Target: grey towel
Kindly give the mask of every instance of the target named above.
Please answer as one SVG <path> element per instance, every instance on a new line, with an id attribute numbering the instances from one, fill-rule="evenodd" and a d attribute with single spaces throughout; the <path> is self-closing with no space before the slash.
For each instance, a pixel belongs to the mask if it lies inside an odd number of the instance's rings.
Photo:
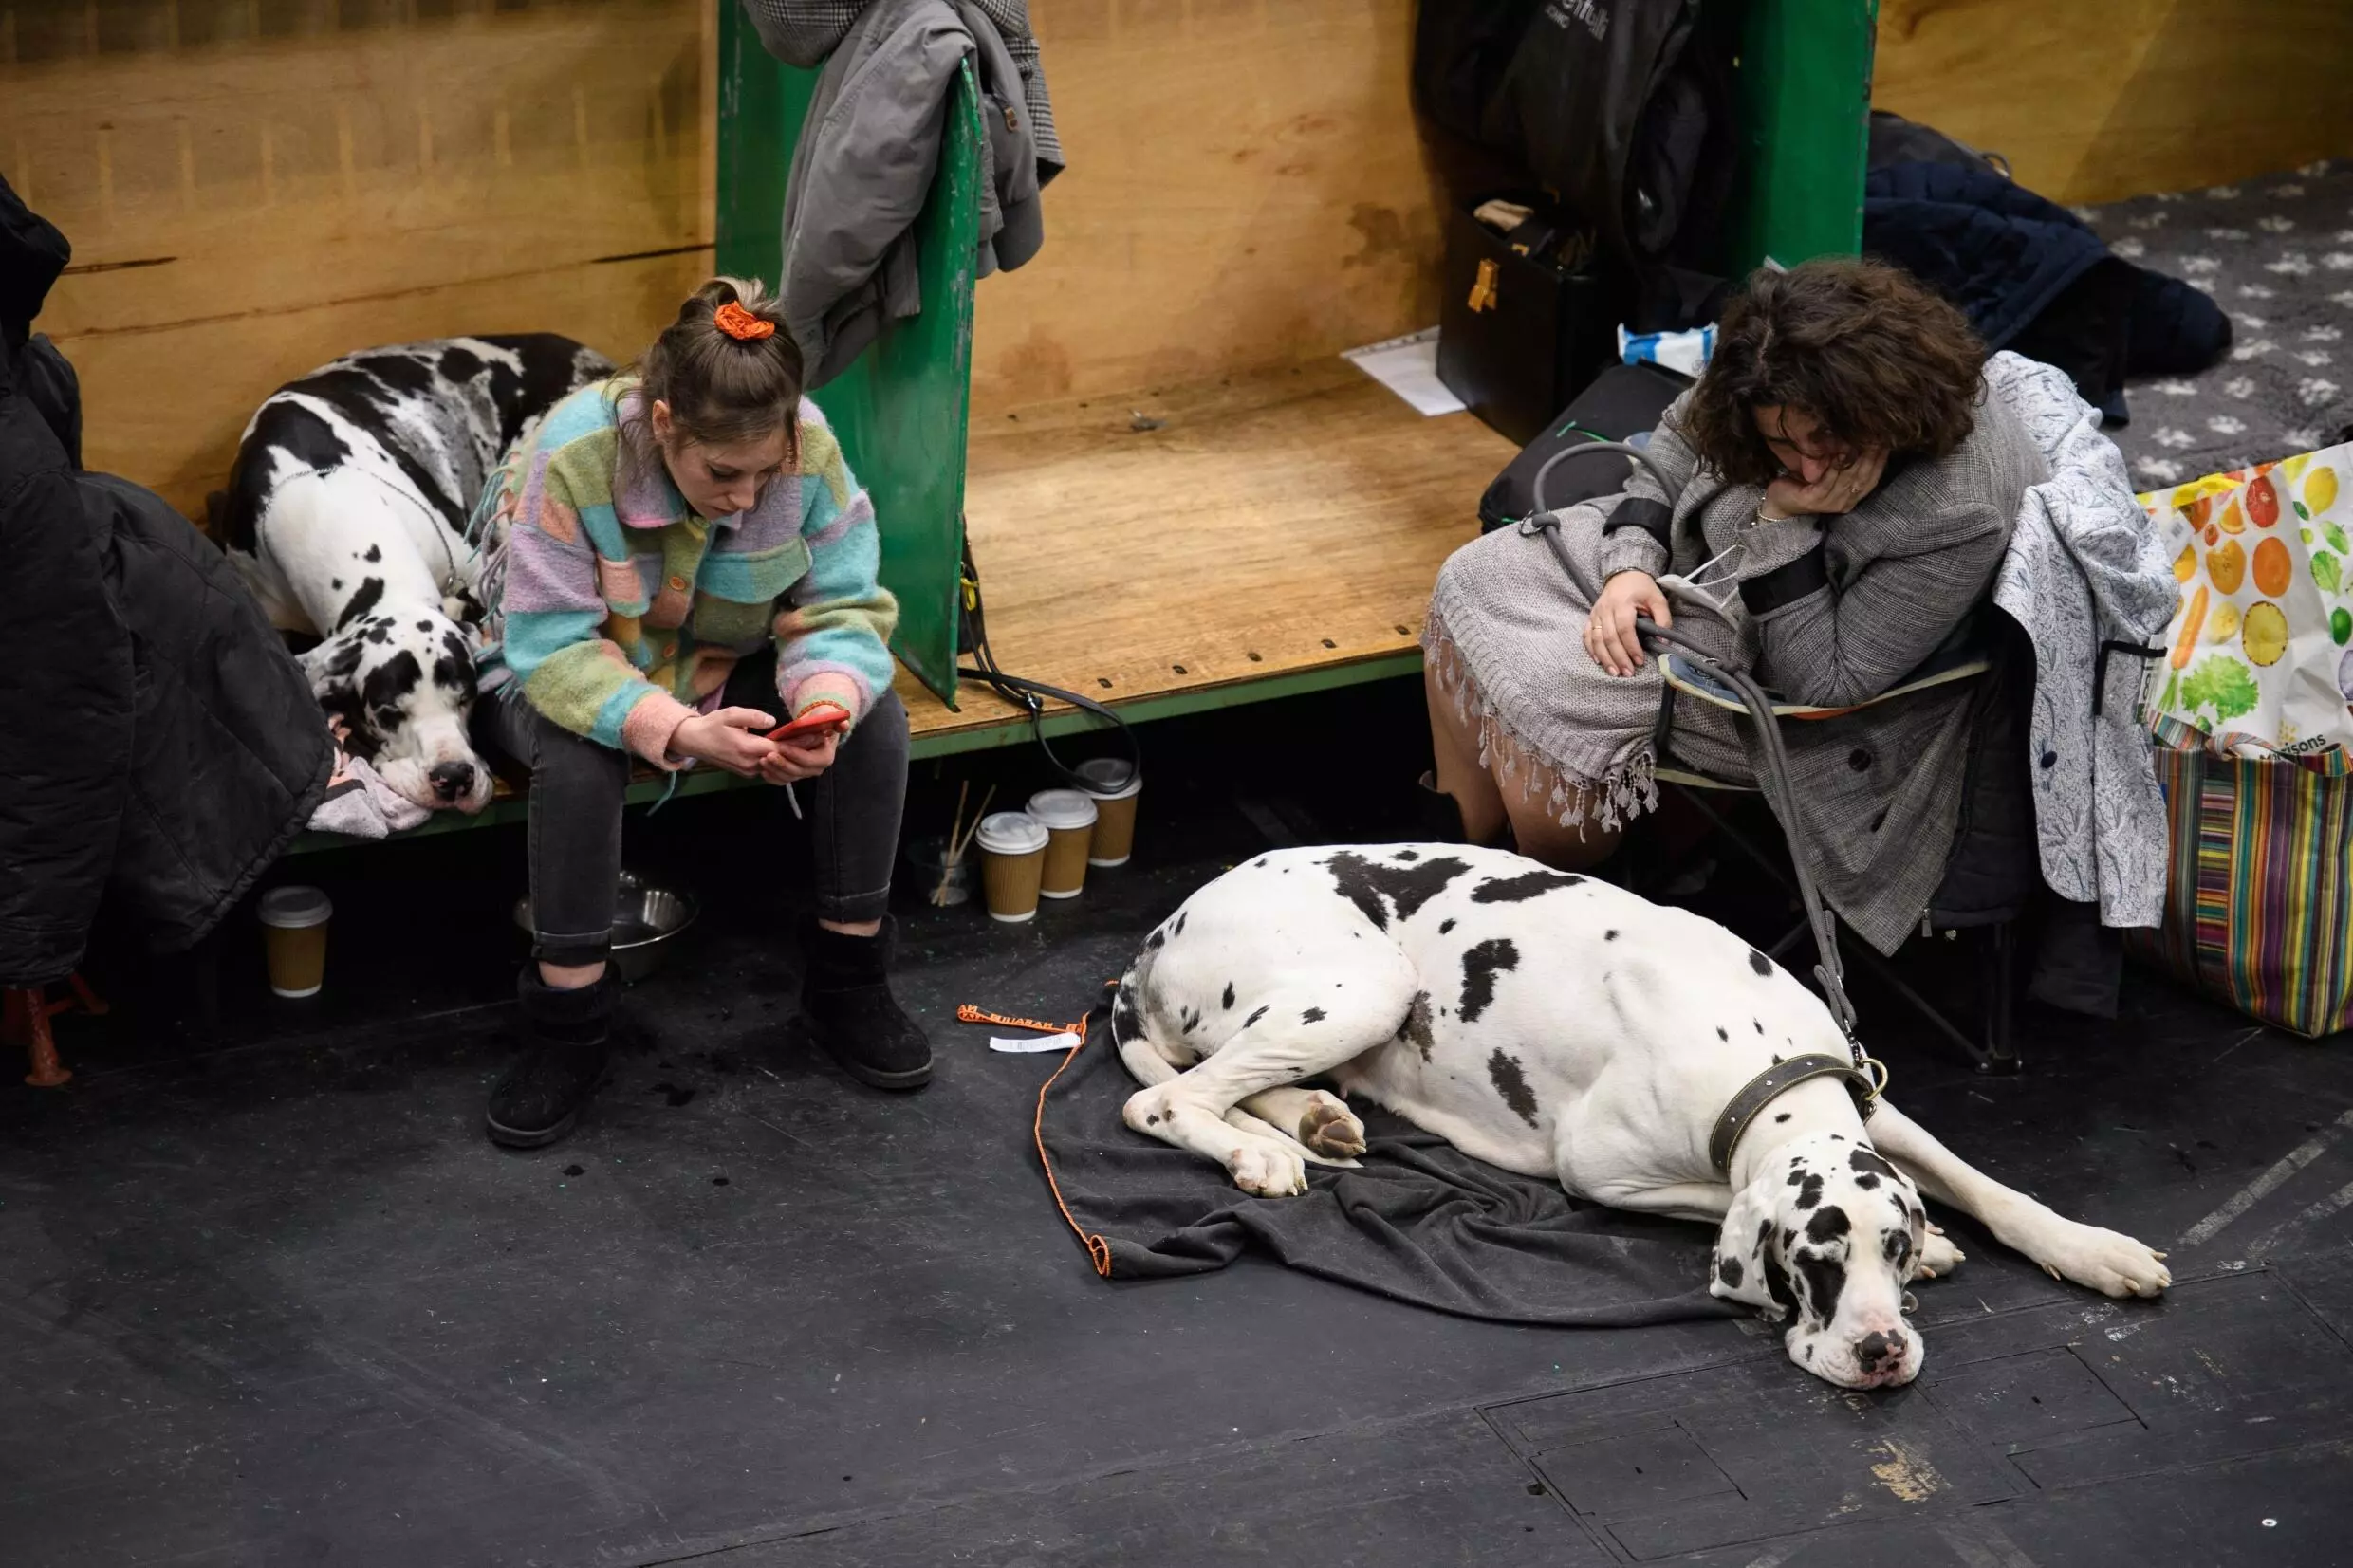
<path id="1" fill-rule="evenodd" d="M 1571 1200 L 1557 1185 L 1490 1167 L 1364 1102 L 1354 1106 L 1366 1125 L 1370 1151 L 1358 1171 L 1312 1168 L 1306 1196 L 1256 1199 L 1233 1188 L 1222 1169 L 1125 1127 L 1120 1108 L 1137 1087 L 1111 1046 L 1107 1027 L 1099 1026 L 1043 1092 L 1038 1134 L 1060 1203 L 1108 1279 L 1164 1278 L 1216 1270 L 1253 1245 L 1286 1265 L 1388 1297 L 1474 1319 L 1575 1327 L 1613 1327 L 1737 1315 L 1742 1310 L 1707 1294 L 1714 1234 L 1702 1226 L 1628 1214 Z"/>
<path id="2" fill-rule="evenodd" d="M 1626 678 L 1607 675 L 1584 655 L 1581 638 L 1602 583 L 1594 563 L 1603 554 L 1604 519 L 1620 498 L 1613 496 L 1483 536 L 1456 552 L 1442 566 L 1429 607 L 1422 646 L 1436 684 L 1481 734 L 1481 762 L 1501 779 L 1546 800 L 1565 825 L 1580 825 L 1589 817 L 1613 829 L 1656 803 L 1651 742 L 1663 692 L 1655 659 Z"/>

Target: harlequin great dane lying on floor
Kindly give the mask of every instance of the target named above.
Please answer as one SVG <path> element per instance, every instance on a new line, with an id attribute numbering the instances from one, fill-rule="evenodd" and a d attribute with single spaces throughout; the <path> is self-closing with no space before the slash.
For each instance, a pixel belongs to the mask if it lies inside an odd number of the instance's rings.
<path id="1" fill-rule="evenodd" d="M 1277 851 L 1211 882 L 1148 938 L 1114 1000 L 1113 1028 L 1124 1063 L 1145 1087 L 1125 1103 L 1128 1126 L 1221 1163 L 1244 1190 L 1269 1198 L 1305 1191 L 1305 1163 L 1347 1164 L 1364 1149 L 1362 1125 L 1333 1094 L 1296 1086 L 1322 1074 L 1495 1166 L 1556 1179 L 1574 1196 L 1626 1209 L 1721 1224 L 1711 1291 L 1786 1321 L 1791 1360 L 1842 1387 L 1896 1386 L 1918 1376 L 1925 1356 L 1902 1317 L 1906 1282 L 1951 1272 L 1963 1255 L 1925 1219 L 1921 1192 L 1961 1209 L 2050 1272 L 2112 1296 L 2156 1296 L 2171 1282 L 2160 1255 L 2124 1235 L 2077 1223 L 1976 1172 L 1884 1100 L 1865 1121 L 1849 1088 L 1850 1050 L 1821 999 L 1714 922 L 1502 851 L 1436 844 Z"/>

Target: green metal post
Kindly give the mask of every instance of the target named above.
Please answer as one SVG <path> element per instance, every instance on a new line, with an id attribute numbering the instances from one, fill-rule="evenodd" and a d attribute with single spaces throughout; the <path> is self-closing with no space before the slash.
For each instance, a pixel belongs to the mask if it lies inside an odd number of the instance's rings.
<path id="1" fill-rule="evenodd" d="M 1745 168 L 1742 203 L 1732 221 L 1734 267 L 1742 273 L 1769 261 L 1787 267 L 1817 254 L 1856 254 L 1860 249 L 1871 76 L 1878 0 L 1751 0 L 1742 22 L 1739 55 L 1740 117 Z"/>
<path id="2" fill-rule="evenodd" d="M 938 173 L 916 232 L 922 311 L 890 328 L 852 367 L 814 396 L 843 441 L 846 458 L 873 499 L 882 540 L 881 580 L 899 599 L 900 621 L 892 648 L 911 672 L 954 706 L 974 278 L 983 147 L 977 90 L 968 66 L 955 86 Z M 781 272 L 783 204 L 787 175 L 818 73 L 792 69 L 768 55 L 738 5 L 721 0 L 719 56 L 717 259 L 722 272 L 777 282 Z"/>

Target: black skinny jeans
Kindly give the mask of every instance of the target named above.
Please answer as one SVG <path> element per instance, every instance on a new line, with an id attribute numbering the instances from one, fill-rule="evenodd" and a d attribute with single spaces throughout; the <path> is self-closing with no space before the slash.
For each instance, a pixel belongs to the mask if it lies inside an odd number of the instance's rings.
<path id="1" fill-rule="evenodd" d="M 622 806 L 633 761 L 629 754 L 564 729 L 533 708 L 514 681 L 477 703 L 472 723 L 476 744 L 530 768 L 528 829 L 535 958 L 557 967 L 582 967 L 604 961 L 609 955 L 622 846 Z M 887 691 L 839 747 L 834 765 L 816 778 L 795 785 L 812 838 L 818 918 L 845 924 L 879 919 L 886 913 L 910 760 L 908 718 L 897 695 Z M 722 704 L 783 715 L 783 706 L 774 690 L 774 655 L 768 653 L 742 660 L 731 676 Z"/>

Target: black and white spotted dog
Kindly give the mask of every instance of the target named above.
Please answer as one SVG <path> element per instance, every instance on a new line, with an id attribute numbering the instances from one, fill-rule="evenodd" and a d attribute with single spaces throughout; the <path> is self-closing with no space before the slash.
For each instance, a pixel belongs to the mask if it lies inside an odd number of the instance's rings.
<path id="1" fill-rule="evenodd" d="M 1714 1124 L 1747 1084 L 1783 1060 L 1815 1052 L 1844 1060 L 1848 1048 L 1824 1003 L 1795 979 L 1716 923 L 1502 851 L 1436 844 L 1278 851 L 1209 883 L 1150 937 L 1119 988 L 1112 1023 L 1122 1059 L 1143 1087 L 1124 1107 L 1128 1126 L 1221 1163 L 1244 1190 L 1269 1198 L 1305 1191 L 1305 1163 L 1347 1164 L 1364 1149 L 1362 1125 L 1339 1097 L 1297 1085 L 1325 1075 L 1344 1094 L 1362 1094 L 1477 1157 L 1612 1207 L 1718 1224 L 1713 1291 L 1784 1321 L 1790 1359 L 1845 1388 L 1903 1384 L 1918 1374 L 1925 1354 L 1902 1316 L 1907 1282 L 1951 1272 L 1962 1255 L 1925 1217 L 1920 1193 L 1958 1208 L 2050 1272 L 2112 1296 L 2156 1296 L 2171 1282 L 2160 1256 L 2130 1237 L 2071 1221 L 1975 1171 L 1884 1100 L 1866 1123 L 1841 1079 L 1816 1077 L 1769 1100 L 1731 1146 L 1728 1171 L 1710 1155 Z"/>
<path id="2" fill-rule="evenodd" d="M 492 777 L 469 742 L 466 724 L 475 690 L 474 650 L 483 610 L 474 593 L 482 553 L 467 543 L 468 520 L 491 475 L 548 409 L 575 388 L 612 373 L 612 363 L 586 346 L 556 335 L 540 334 L 439 340 L 358 351 L 283 387 L 263 403 L 243 435 L 228 490 L 213 497 L 214 530 L 280 629 L 322 640 L 300 655 L 323 707 L 346 727 L 351 752 L 369 761 L 393 789 L 423 807 L 479 811 L 491 800 Z"/>

